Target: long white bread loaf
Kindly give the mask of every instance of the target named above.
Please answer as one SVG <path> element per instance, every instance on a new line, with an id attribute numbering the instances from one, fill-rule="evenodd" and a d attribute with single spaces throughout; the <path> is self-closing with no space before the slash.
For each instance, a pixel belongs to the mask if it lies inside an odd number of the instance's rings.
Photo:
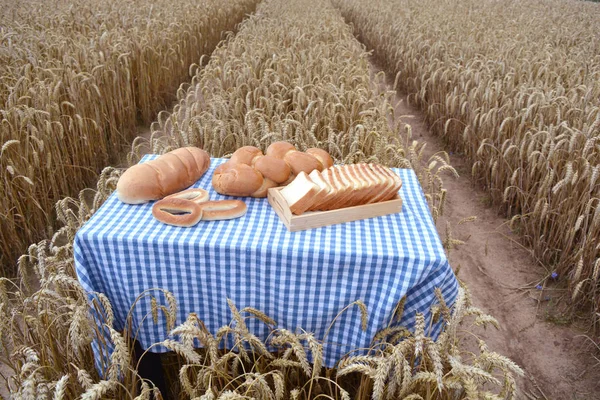
<path id="1" fill-rule="evenodd" d="M 281 192 L 294 214 L 300 214 L 306 211 L 323 211 L 337 209 L 389 200 L 395 197 L 402 185 L 401 178 L 390 169 L 382 165 L 361 163 L 341 166 L 333 166 L 320 172 L 315 170 L 308 176 L 300 175 L 285 188 Z"/>
<path id="2" fill-rule="evenodd" d="M 127 169 L 120 178 L 117 184 L 117 196 L 122 202 L 130 204 L 139 204 L 154 200 L 158 200 L 187 188 L 196 182 L 206 172 L 210 165 L 210 157 L 206 151 L 195 147 L 183 147 L 164 154 L 153 160 L 140 164 L 135 165 Z"/>

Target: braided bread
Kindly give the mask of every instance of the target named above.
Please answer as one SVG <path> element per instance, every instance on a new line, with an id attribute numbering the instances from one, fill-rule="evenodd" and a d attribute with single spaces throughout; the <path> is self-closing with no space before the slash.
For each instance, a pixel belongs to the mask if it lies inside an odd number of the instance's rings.
<path id="1" fill-rule="evenodd" d="M 268 147 L 264 155 L 260 149 L 253 146 L 244 146 L 234 152 L 230 160 L 215 169 L 212 179 L 213 188 L 220 194 L 236 196 L 266 197 L 269 188 L 286 185 L 302 172 L 308 174 L 314 170 L 321 171 L 333 165 L 333 160 L 326 151 L 314 147 L 304 152 L 297 151 L 292 144 L 285 142 L 275 142 Z"/>

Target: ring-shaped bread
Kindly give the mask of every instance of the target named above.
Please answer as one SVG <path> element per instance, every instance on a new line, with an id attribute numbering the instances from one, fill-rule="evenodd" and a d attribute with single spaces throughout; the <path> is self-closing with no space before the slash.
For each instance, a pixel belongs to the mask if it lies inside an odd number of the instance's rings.
<path id="1" fill-rule="evenodd" d="M 182 227 L 190 227 L 195 225 L 202 219 L 202 211 L 199 204 L 192 201 L 180 198 L 170 198 L 157 201 L 152 208 L 152 215 L 160 222 L 170 225 Z"/>

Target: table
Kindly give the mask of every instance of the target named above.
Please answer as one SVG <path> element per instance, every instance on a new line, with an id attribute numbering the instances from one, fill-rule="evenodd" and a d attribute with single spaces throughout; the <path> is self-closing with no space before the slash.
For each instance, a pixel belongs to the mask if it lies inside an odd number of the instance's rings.
<path id="1" fill-rule="evenodd" d="M 414 328 L 416 312 L 424 313 L 429 321 L 430 306 L 437 303 L 433 289 L 439 286 L 447 303 L 453 304 L 458 290 L 457 281 L 449 265 L 414 170 L 394 169 L 404 182 L 400 192 L 403 202 L 402 213 L 304 231 L 289 233 L 266 199 L 243 198 L 249 209 L 244 216 L 235 220 L 202 222 L 191 228 L 167 226 L 155 220 L 151 214 L 152 204 L 130 205 L 122 203 L 113 194 L 78 232 L 74 244 L 76 273 L 85 291 L 105 293 L 114 308 L 114 329 L 123 329 L 130 306 L 139 294 L 150 288 L 162 288 L 173 293 L 178 303 L 176 326 L 184 321 L 194 311 L 214 335 L 219 327 L 230 324 L 232 315 L 226 301 L 229 297 L 238 308 L 253 307 L 264 312 L 278 323 L 277 327 L 295 331 L 301 328 L 321 339 L 338 313 L 349 304 L 360 299 L 368 306 L 368 330 L 361 330 L 360 310 L 355 305 L 339 316 L 327 335 L 323 353 L 325 365 L 331 367 L 350 350 L 368 348 L 376 332 L 386 326 L 398 301 L 407 294 L 404 315 L 400 323 L 410 329 Z M 156 325 L 150 316 L 151 298 L 146 296 L 135 308 L 132 318 L 134 328 L 139 330 L 138 339 L 144 349 L 168 337 L 164 316 L 159 312 L 160 321 Z M 212 200 L 228 199 L 212 190 L 211 179 L 214 168 L 227 160 L 212 158 L 209 170 L 194 186 L 208 189 Z M 248 328 L 261 339 L 266 338 L 270 330 L 261 322 L 249 319 Z M 151 352 L 165 352 L 165 347 L 153 346 Z M 439 322 L 432 333 L 436 337 L 442 327 Z M 153 159 L 157 155 L 145 155 L 141 162 Z"/>

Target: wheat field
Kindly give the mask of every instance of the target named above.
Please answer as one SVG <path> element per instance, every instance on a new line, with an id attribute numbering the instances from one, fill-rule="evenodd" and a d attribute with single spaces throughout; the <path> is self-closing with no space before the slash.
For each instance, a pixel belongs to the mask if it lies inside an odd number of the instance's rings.
<path id="1" fill-rule="evenodd" d="M 449 1 L 378 0 L 368 4 L 358 0 L 334 1 L 346 20 L 355 25 L 356 33 L 395 80 L 396 88 L 409 94 L 409 98 L 423 109 L 434 132 L 443 137 L 452 150 L 462 152 L 472 162 L 472 175 L 489 193 L 494 203 L 511 217 L 511 226 L 533 251 L 535 256 L 547 268 L 547 275 L 540 278 L 541 286 L 554 273 L 568 286 L 569 294 L 561 299 L 570 304 L 574 313 L 587 309 L 596 330 L 600 327 L 600 158 L 600 42 L 596 39 L 600 28 L 600 9 L 596 4 L 574 1 L 520 1 L 468 0 L 457 3 Z"/>
<path id="2" fill-rule="evenodd" d="M 82 189 L 94 183 L 103 167 L 116 163 L 128 142 L 133 139 L 138 123 L 150 123 L 159 111 L 168 107 L 175 98 L 175 91 L 188 77 L 190 65 L 200 62 L 201 55 L 209 55 L 222 38 L 224 32 L 233 30 L 246 14 L 254 10 L 257 0 L 193 1 L 179 2 L 176 8 L 169 0 L 127 2 L 111 0 L 105 1 L 84 0 L 68 1 L 64 0 L 15 2 L 1 0 L 0 5 L 0 138 L 0 265 L 8 275 L 14 272 L 13 264 L 29 243 L 51 235 L 56 227 L 54 205 L 62 197 L 75 195 Z"/>
<path id="3" fill-rule="evenodd" d="M 443 174 L 456 174 L 444 152 L 423 161 L 423 144 L 412 138 L 410 128 L 394 115 L 393 92 L 381 92 L 382 75 L 371 76 L 368 54 L 338 10 L 326 0 L 265 0 L 212 54 L 205 66 L 197 52 L 184 68 L 195 71 L 191 84 L 184 84 L 175 92 L 179 101 L 171 113 L 159 112 L 148 144 L 136 138 L 128 158 L 130 164 L 138 161 L 141 149 L 149 146 L 155 154 L 189 144 L 202 147 L 215 156 L 227 156 L 240 146 L 251 144 L 263 148 L 275 140 L 288 140 L 301 149 L 314 146 L 326 148 L 338 162 L 376 161 L 392 166 L 416 169 L 435 218 L 444 211 Z M 223 327 L 216 333 L 207 332 L 195 314 L 173 329 L 174 338 L 161 343 L 174 352 L 176 360 L 167 366 L 173 398 L 185 399 L 400 399 L 517 399 L 516 377 L 524 373 L 514 362 L 492 350 L 475 334 L 480 326 L 498 326 L 496 321 L 473 304 L 467 288 L 463 286 L 453 307 L 446 304 L 439 292 L 433 318 L 445 320 L 444 330 L 437 340 L 430 339 L 423 315 L 418 315 L 414 333 L 400 327 L 383 330 L 375 337 L 369 354 L 342 359 L 334 370 L 322 368 L 321 360 L 322 345 L 310 332 L 296 333 L 276 328 L 265 344 L 247 330 L 245 320 L 253 317 L 272 327 L 273 321 L 259 310 L 230 306 L 235 325 Z M 54 206 L 59 226 L 50 238 L 31 245 L 18 262 L 19 282 L 0 277 L 0 360 L 10 371 L 5 383 L 13 399 L 40 399 L 163 398 L 156 387 L 140 378 L 128 331 L 117 332 L 112 329 L 112 310 L 107 298 L 101 295 L 94 305 L 109 332 L 115 350 L 104 366 L 107 374 L 101 378 L 96 371 L 91 348 L 92 339 L 106 340 L 88 313 L 88 298 L 75 278 L 72 241 L 77 231 L 113 192 L 122 169 L 106 167 L 99 176 L 95 190 L 85 189 L 73 198 L 63 196 Z M 151 313 L 164 313 L 172 323 L 178 300 L 158 289 L 139 296 L 153 296 L 156 305 Z M 250 2 L 237 2 L 219 10 L 212 6 L 215 21 L 229 21 Z M 4 145 L 2 160 L 16 158 L 19 143 Z M 219 350 L 219 345 L 230 334 L 239 340 L 235 349 Z M 142 25 L 158 11 L 149 5 L 135 22 Z M 370 311 L 358 300 L 347 307 L 359 307 L 365 321 Z M 155 36 L 145 30 L 138 38 L 143 43 Z M 55 153 L 62 143 L 47 136 Z M 192 348 L 194 338 L 205 346 L 201 352 Z M 393 318 L 400 318 L 404 309 L 401 301 Z M 98 150 L 80 143 L 81 149 L 95 154 Z M 112 79 L 127 79 L 117 71 L 111 72 Z M 136 103 L 133 107 L 140 114 L 144 108 Z M 161 2 L 165 14 L 170 1 Z M 266 352 L 266 345 L 281 351 Z M 182 32 L 175 23 L 172 32 Z"/>

